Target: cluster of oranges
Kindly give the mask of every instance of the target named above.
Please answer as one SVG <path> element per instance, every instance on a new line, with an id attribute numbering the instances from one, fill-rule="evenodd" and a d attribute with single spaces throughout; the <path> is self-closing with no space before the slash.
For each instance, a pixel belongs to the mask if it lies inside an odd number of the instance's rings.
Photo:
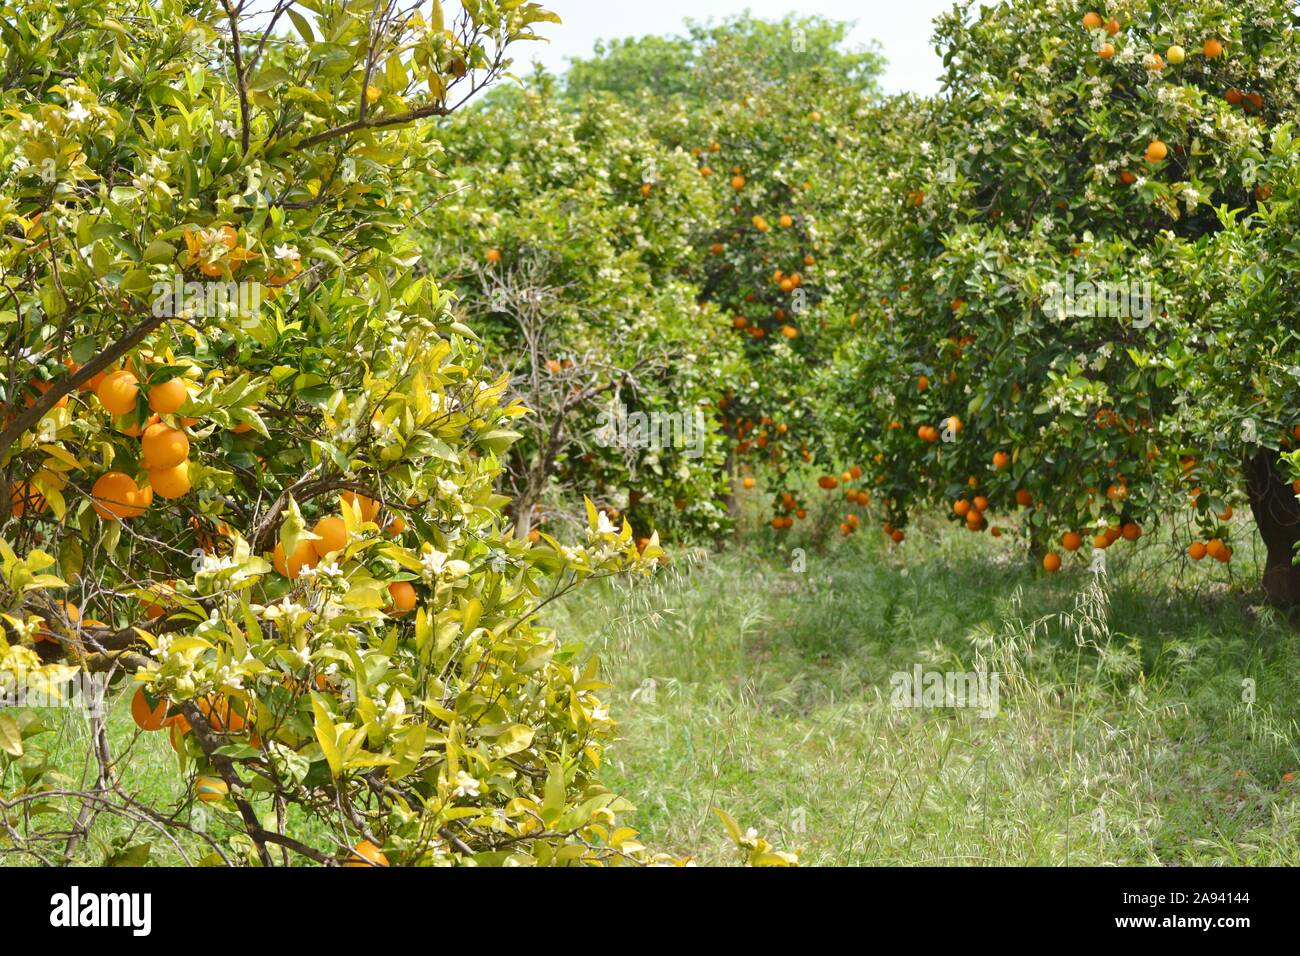
<path id="1" fill-rule="evenodd" d="M 328 515 L 318 519 L 312 529 L 315 539 L 298 541 L 292 553 L 287 555 L 282 543 L 277 543 L 272 556 L 272 563 L 278 573 L 290 579 L 296 579 L 304 569 L 314 567 L 327 556 L 343 552 L 348 545 L 348 534 L 345 520 L 339 515 Z M 408 614 L 416 606 L 417 596 L 413 586 L 408 580 L 390 583 L 388 588 L 395 613 Z M 380 502 L 348 490 L 341 495 L 342 499 L 358 510 L 363 521 L 371 522 L 376 519 L 380 510 Z M 396 517 L 385 529 L 391 534 L 400 534 L 405 528 L 405 521 Z"/>
<path id="2" fill-rule="evenodd" d="M 793 527 L 795 517 L 803 521 L 807 516 L 807 510 L 801 506 L 791 492 L 783 492 L 781 496 L 781 508 L 783 513 L 773 517 L 771 525 L 774 530 L 787 530 Z"/>
<path id="3" fill-rule="evenodd" d="M 169 499 L 180 498 L 190 491 L 189 464 L 190 441 L 185 428 L 198 422 L 194 419 L 174 419 L 174 414 L 189 401 L 189 393 L 183 378 L 173 378 L 147 388 L 147 402 L 152 413 L 143 429 L 131 424 L 119 428 L 123 433 L 140 439 L 140 463 L 148 472 L 147 482 L 140 486 L 130 475 L 116 471 L 107 472 L 96 480 L 91 491 L 94 509 L 101 518 L 112 521 L 138 517 L 151 505 L 155 493 Z M 91 378 L 86 386 L 93 390 L 104 409 L 116 419 L 136 412 L 142 384 L 131 369 L 119 369 Z M 176 422 L 180 427 L 169 423 L 164 416 Z"/>
<path id="4" fill-rule="evenodd" d="M 1193 561 L 1199 562 L 1208 556 L 1222 563 L 1229 563 L 1232 559 L 1233 549 L 1220 538 L 1211 538 L 1208 542 L 1196 541 L 1189 545 L 1187 552 L 1188 557 Z"/>

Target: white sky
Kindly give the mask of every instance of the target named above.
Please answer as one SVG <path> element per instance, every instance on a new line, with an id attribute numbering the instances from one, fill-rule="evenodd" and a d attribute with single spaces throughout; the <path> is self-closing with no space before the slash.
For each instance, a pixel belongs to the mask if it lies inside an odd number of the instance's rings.
<path id="1" fill-rule="evenodd" d="M 748 10 L 756 17 L 775 20 L 791 12 L 857 22 L 849 43 L 856 48 L 877 40 L 888 62 L 882 84 L 887 92 L 936 93 L 941 64 L 930 43 L 932 17 L 953 7 L 953 0 L 653 0 L 647 3 L 636 0 L 541 0 L 542 4 L 560 15 L 564 25 L 542 24 L 538 31 L 552 42 L 523 44 L 516 48 L 516 73 L 523 74 L 525 62 L 537 59 L 553 71 L 562 72 L 569 58 L 590 55 L 595 40 L 652 34 L 679 34 L 687 18 L 699 20 L 719 19 Z"/>

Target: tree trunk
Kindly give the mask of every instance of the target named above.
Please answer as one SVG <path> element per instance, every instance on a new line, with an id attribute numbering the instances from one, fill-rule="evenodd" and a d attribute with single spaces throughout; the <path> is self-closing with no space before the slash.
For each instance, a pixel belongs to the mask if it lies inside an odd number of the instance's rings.
<path id="1" fill-rule="evenodd" d="M 1300 605 L 1300 570 L 1294 564 L 1297 544 L 1300 540 L 1300 505 L 1290 484 L 1283 479 L 1277 468 L 1278 454 L 1265 448 L 1245 462 L 1246 483 L 1252 511 L 1261 537 L 1267 549 L 1267 558 L 1262 581 L 1269 603 L 1290 609 Z"/>

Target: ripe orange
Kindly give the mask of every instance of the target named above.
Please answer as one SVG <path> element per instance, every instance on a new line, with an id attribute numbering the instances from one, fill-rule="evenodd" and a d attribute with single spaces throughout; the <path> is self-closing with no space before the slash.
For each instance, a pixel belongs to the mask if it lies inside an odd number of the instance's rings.
<path id="1" fill-rule="evenodd" d="M 1082 537 L 1076 532 L 1071 531 L 1064 534 L 1061 540 L 1062 546 L 1067 552 L 1075 552 L 1082 546 Z"/>
<path id="2" fill-rule="evenodd" d="M 1215 538 L 1207 542 L 1206 547 L 1206 552 L 1210 557 L 1218 559 L 1220 554 L 1225 547 L 1224 543 L 1221 539 Z"/>
<path id="3" fill-rule="evenodd" d="M 352 854 L 342 866 L 347 867 L 389 867 L 389 861 L 385 854 L 369 840 L 364 840 L 352 847 Z"/>
<path id="4" fill-rule="evenodd" d="M 134 480 L 129 476 L 120 472 L 110 471 L 99 477 L 93 485 L 91 491 L 93 508 L 99 516 L 107 520 L 118 520 L 137 516 L 143 512 L 144 508 L 140 507 L 142 495 Z"/>
<path id="5" fill-rule="evenodd" d="M 486 258 L 489 263 L 499 263 L 503 257 L 499 249 L 493 248 L 489 248 L 486 253 Z"/>
<path id="6" fill-rule="evenodd" d="M 930 384 L 927 375 L 920 375 L 917 380 L 917 390 L 923 392 L 928 390 Z"/>
<path id="7" fill-rule="evenodd" d="M 742 482 L 743 487 L 747 490 L 755 488 L 756 480 L 752 477 L 745 477 Z"/>
<path id="8" fill-rule="evenodd" d="M 1028 508 L 1033 504 L 1033 495 L 1025 489 L 1018 489 L 1015 495 L 1017 504 L 1021 507 Z"/>
<path id="9" fill-rule="evenodd" d="M 417 597 L 415 590 L 411 583 L 407 581 L 398 581 L 390 584 L 388 589 L 393 601 L 394 609 L 399 615 L 408 613 L 415 608 Z"/>
<path id="10" fill-rule="evenodd" d="M 327 516 L 320 519 L 312 529 L 320 538 L 310 542 L 317 556 L 322 559 L 331 552 L 342 552 L 346 546 L 348 538 L 345 522 L 341 517 L 333 516 Z"/>
<path id="11" fill-rule="evenodd" d="M 1199 541 L 1195 541 L 1187 548 L 1187 553 L 1190 559 L 1194 561 L 1201 561 L 1207 555 L 1208 551 L 1207 546 Z"/>
<path id="12" fill-rule="evenodd" d="M 993 457 L 993 465 L 996 470 L 1003 470 L 1010 464 L 1010 457 L 1005 451 L 997 451 Z"/>
<path id="13" fill-rule="evenodd" d="M 1113 541 L 1104 533 L 1095 536 L 1093 540 L 1094 548 L 1104 550 L 1108 548 Z"/>
<path id="14" fill-rule="evenodd" d="M 190 491 L 191 483 L 188 475 L 189 461 L 184 461 L 170 468 L 152 469 L 148 472 L 148 484 L 158 494 L 167 499 L 174 499 L 182 497 Z"/>
<path id="15" fill-rule="evenodd" d="M 819 486 L 825 490 L 832 490 L 838 487 L 838 479 L 832 475 L 824 475 L 818 479 Z"/>
<path id="16" fill-rule="evenodd" d="M 346 491 L 340 496 L 343 500 L 359 508 L 364 521 L 373 521 L 381 507 L 378 502 L 363 495 L 359 495 L 351 491 Z"/>
<path id="17" fill-rule="evenodd" d="M 1116 35 L 1120 29 L 1120 23 L 1116 18 L 1112 17 L 1107 22 L 1105 26 L 1107 33 L 1112 36 Z"/>
<path id="18" fill-rule="evenodd" d="M 185 404 L 189 396 L 183 379 L 177 377 L 153 386 L 148 390 L 148 400 L 151 410 L 159 414 L 170 414 L 175 412 Z"/>
<path id="19" fill-rule="evenodd" d="M 1053 552 L 1047 554 L 1043 559 L 1043 566 L 1047 572 L 1054 573 L 1060 570 L 1062 563 L 1061 556 Z"/>
<path id="20" fill-rule="evenodd" d="M 778 222 L 781 228 L 786 229 L 793 227 L 794 222 L 793 218 L 787 214 L 782 214 L 779 218 Z"/>
<path id="21" fill-rule="evenodd" d="M 1225 98 L 1230 105 L 1239 106 L 1243 101 L 1243 95 L 1241 91 L 1235 87 L 1231 87 L 1226 91 Z"/>
<path id="22" fill-rule="evenodd" d="M 731 185 L 734 190 L 738 191 L 744 188 L 746 181 L 745 176 L 737 174 L 731 180 Z"/>
<path id="23" fill-rule="evenodd" d="M 1229 563 L 1233 555 L 1231 547 L 1224 545 L 1212 556 L 1218 561 L 1222 563 Z"/>
<path id="24" fill-rule="evenodd" d="M 899 544 L 903 543 L 905 539 L 905 535 L 903 531 L 895 529 L 890 534 L 891 539 L 895 544 Z"/>
<path id="25" fill-rule="evenodd" d="M 1094 11 L 1089 11 L 1083 18 L 1083 28 L 1089 31 L 1100 28 L 1103 24 L 1100 15 Z"/>
<path id="26" fill-rule="evenodd" d="M 102 405 L 111 415 L 120 416 L 136 408 L 139 381 L 135 375 L 125 370 L 119 370 L 105 376 L 97 388 L 96 393 Z"/>
<path id="27" fill-rule="evenodd" d="M 1212 37 L 1204 41 L 1203 48 L 1204 55 L 1209 59 L 1217 59 L 1223 54 L 1223 44 L 1216 38 Z"/>
<path id="28" fill-rule="evenodd" d="M 966 517 L 971 508 L 971 503 L 964 499 L 960 499 L 954 502 L 953 509 L 954 513 L 960 517 Z"/>
<path id="29" fill-rule="evenodd" d="M 1137 179 L 1136 175 L 1129 170 L 1125 169 L 1120 172 L 1119 177 L 1121 182 L 1125 185 L 1131 185 L 1135 183 Z"/>
<path id="30" fill-rule="evenodd" d="M 1114 56 L 1115 50 L 1114 46 L 1110 43 L 1107 42 L 1102 44 L 1098 51 L 1098 56 L 1103 59 L 1107 60 Z"/>
<path id="31" fill-rule="evenodd" d="M 1136 522 L 1129 522 L 1124 524 L 1121 530 L 1121 534 L 1126 541 L 1135 542 L 1142 536 L 1142 529 Z"/>
<path id="32" fill-rule="evenodd" d="M 277 543 L 273 553 L 273 565 L 276 571 L 282 575 L 291 579 L 296 579 L 304 567 L 314 567 L 320 559 L 312 546 L 313 542 L 306 540 L 301 540 L 297 544 L 293 553 L 286 559 L 283 544 Z"/>
<path id="33" fill-rule="evenodd" d="M 1166 145 L 1163 141 L 1157 139 L 1152 141 L 1148 146 L 1145 153 L 1145 157 L 1148 163 L 1154 164 L 1164 160 L 1168 154 L 1168 149 Z"/>
<path id="34" fill-rule="evenodd" d="M 187 459 L 190 447 L 188 438 L 183 431 L 159 422 L 146 428 L 141 439 L 141 461 L 149 470 L 173 468 Z"/>
<path id="35" fill-rule="evenodd" d="M 156 697 L 143 687 L 139 687 L 133 697 L 131 707 L 131 713 L 134 721 L 140 729 L 151 732 L 161 730 L 166 724 L 166 714 L 169 706 L 166 698 Z"/>
<path id="36" fill-rule="evenodd" d="M 401 535 L 406 530 L 406 523 L 402 517 L 395 517 L 390 522 L 385 529 L 388 534 L 395 537 Z"/>

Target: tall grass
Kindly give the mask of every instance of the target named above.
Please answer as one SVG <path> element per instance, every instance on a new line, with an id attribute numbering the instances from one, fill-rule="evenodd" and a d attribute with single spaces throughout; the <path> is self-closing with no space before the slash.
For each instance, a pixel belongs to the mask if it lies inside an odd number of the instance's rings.
<path id="1" fill-rule="evenodd" d="M 871 534 L 807 553 L 802 574 L 776 545 L 683 559 L 648 586 L 611 585 L 579 596 L 558 626 L 602 655 L 622 736 L 609 755 L 606 781 L 640 806 L 633 820 L 649 844 L 712 864 L 733 862 L 736 856 L 710 808 L 723 808 L 782 848 L 802 848 L 805 864 L 1279 864 L 1300 862 L 1300 783 L 1283 778 L 1300 768 L 1300 642 L 1291 627 L 1257 605 L 1242 575 L 1232 586 L 1224 568 L 1196 569 L 1219 583 L 1190 583 L 1156 546 L 1112 562 L 1103 576 L 1079 568 L 1049 578 L 1028 567 L 1009 543 L 989 551 L 990 539 L 933 527 L 888 553 Z M 992 670 L 1000 675 L 998 713 L 986 719 L 970 709 L 891 706 L 890 676 L 919 666 L 930 672 Z"/>

